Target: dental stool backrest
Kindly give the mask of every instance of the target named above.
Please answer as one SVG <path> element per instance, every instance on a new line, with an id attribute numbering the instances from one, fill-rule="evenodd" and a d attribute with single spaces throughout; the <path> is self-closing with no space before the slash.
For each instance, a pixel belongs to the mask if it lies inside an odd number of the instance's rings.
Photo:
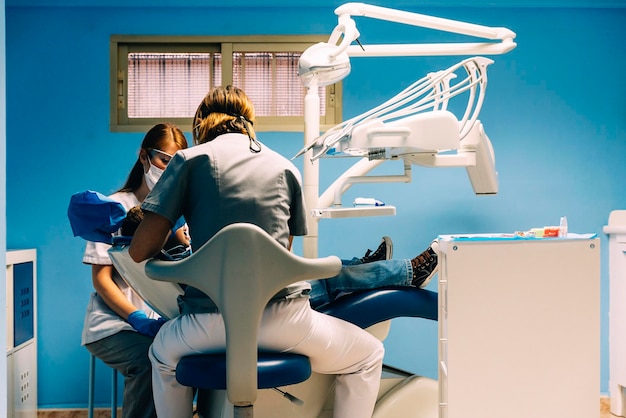
<path id="1" fill-rule="evenodd" d="M 341 261 L 336 256 L 314 259 L 300 257 L 287 250 L 261 228 L 253 224 L 237 223 L 225 227 L 189 257 L 178 261 L 165 261 L 151 260 L 146 263 L 145 272 L 152 279 L 186 284 L 195 287 L 208 295 L 219 308 L 223 316 L 226 333 L 226 388 L 229 400 L 235 407 L 235 418 L 242 412 L 251 417 L 252 404 L 257 398 L 257 360 L 258 356 L 257 339 L 259 324 L 265 306 L 276 293 L 288 285 L 298 281 L 332 277 L 341 270 Z M 274 386 L 283 386 L 274 381 Z"/>
<path id="2" fill-rule="evenodd" d="M 145 266 L 146 262 L 136 263 L 130 256 L 128 252 L 131 237 L 114 237 L 112 246 L 108 251 L 109 256 L 114 266 L 126 283 L 145 301 L 148 306 L 162 317 L 166 319 L 172 319 L 179 315 L 179 307 L 177 301 L 177 297 L 183 294 L 183 290 L 177 283 L 171 282 L 158 282 L 150 279 L 145 273 Z"/>

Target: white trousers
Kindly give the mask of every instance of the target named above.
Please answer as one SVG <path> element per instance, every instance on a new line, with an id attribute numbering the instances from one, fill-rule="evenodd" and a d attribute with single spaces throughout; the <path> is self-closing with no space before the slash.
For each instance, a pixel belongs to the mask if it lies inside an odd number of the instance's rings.
<path id="1" fill-rule="evenodd" d="M 384 351 L 382 343 L 372 335 L 351 323 L 311 310 L 308 298 L 298 298 L 270 304 L 264 312 L 259 333 L 259 345 L 262 349 L 303 354 L 310 358 L 313 371 L 322 374 L 333 374 L 338 375 L 336 380 L 334 418 L 366 418 L 372 415 L 379 389 Z M 192 389 L 179 384 L 175 377 L 175 369 L 179 359 L 186 355 L 222 351 L 225 344 L 224 324 L 220 314 L 194 314 L 180 316 L 163 325 L 150 348 L 149 355 L 152 365 L 154 400 L 158 417 L 166 418 L 190 418 L 192 414 Z"/>

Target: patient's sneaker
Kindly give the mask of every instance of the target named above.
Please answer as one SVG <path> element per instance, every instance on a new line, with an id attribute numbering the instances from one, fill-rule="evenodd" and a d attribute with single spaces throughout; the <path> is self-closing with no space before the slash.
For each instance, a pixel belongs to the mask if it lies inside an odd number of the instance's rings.
<path id="1" fill-rule="evenodd" d="M 367 263 L 391 259 L 392 257 L 393 244 L 391 238 L 387 236 L 384 236 L 381 243 L 378 247 L 373 253 L 369 248 L 361 259 L 361 263 Z"/>
<path id="2" fill-rule="evenodd" d="M 438 241 L 434 240 L 426 250 L 411 260 L 411 264 L 413 269 L 413 276 L 412 285 L 421 288 L 426 287 L 438 270 L 438 257 L 437 253 L 438 249 Z"/>

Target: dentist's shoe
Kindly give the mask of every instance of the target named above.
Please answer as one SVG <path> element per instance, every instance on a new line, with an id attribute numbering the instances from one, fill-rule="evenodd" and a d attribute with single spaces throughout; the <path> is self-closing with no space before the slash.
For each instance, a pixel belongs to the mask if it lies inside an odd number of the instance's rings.
<path id="1" fill-rule="evenodd" d="M 387 260 L 392 258 L 393 244 L 391 238 L 387 236 L 384 236 L 381 243 L 378 247 L 373 253 L 369 248 L 361 259 L 361 263 L 368 263 L 372 262 L 377 261 Z"/>
<path id="2" fill-rule="evenodd" d="M 412 285 L 421 288 L 426 287 L 430 282 L 438 270 L 438 258 L 437 254 L 438 248 L 438 241 L 434 240 L 428 248 L 410 261 L 413 269 L 413 276 Z"/>

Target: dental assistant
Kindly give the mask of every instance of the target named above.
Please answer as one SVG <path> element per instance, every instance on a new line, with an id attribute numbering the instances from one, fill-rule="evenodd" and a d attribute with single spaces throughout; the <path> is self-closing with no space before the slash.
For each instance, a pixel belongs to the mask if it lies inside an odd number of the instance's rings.
<path id="1" fill-rule="evenodd" d="M 124 385 L 122 418 L 154 418 L 156 414 L 152 395 L 151 372 L 151 364 L 148 358 L 148 349 L 163 322 L 126 283 L 112 265 L 108 254 L 109 244 L 87 241 L 83 263 L 91 265 L 93 286 L 95 290 L 91 295 L 84 321 L 82 336 L 82 344 L 95 356 L 111 367 L 119 371 L 125 377 Z M 167 164 L 177 151 L 187 148 L 187 141 L 182 131 L 174 125 L 165 123 L 156 125 L 148 131 L 142 142 L 138 157 L 123 187 L 109 197 L 121 203 L 127 211 L 133 207 L 140 204 L 156 183 Z M 179 238 L 184 239 L 183 230 L 175 232 Z"/>

